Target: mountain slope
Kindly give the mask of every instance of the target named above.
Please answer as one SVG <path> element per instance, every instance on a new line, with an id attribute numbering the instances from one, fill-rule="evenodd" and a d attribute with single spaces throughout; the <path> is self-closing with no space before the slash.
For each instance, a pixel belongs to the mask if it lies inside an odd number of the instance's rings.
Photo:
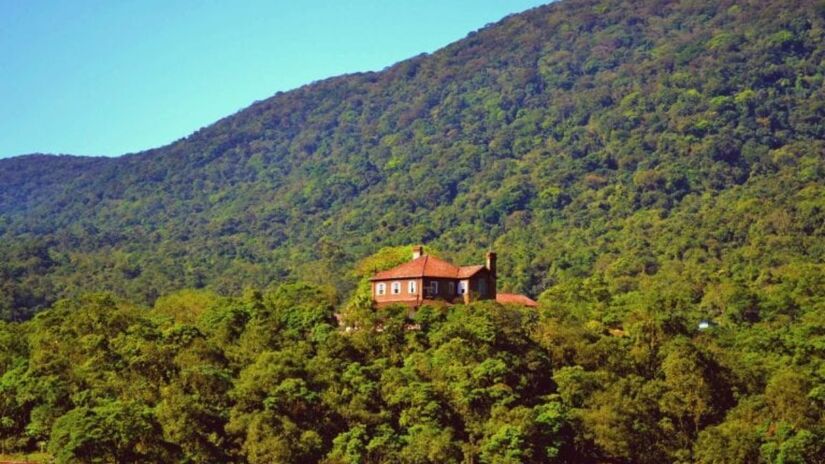
<path id="1" fill-rule="evenodd" d="M 344 292 L 352 285 L 344 271 L 356 260 L 382 246 L 416 242 L 432 243 L 460 262 L 473 261 L 491 242 L 500 252 L 505 289 L 537 295 L 587 311 L 622 308 L 621 299 L 668 278 L 690 283 L 686 298 L 695 305 L 727 282 L 748 289 L 763 286 L 766 273 L 821 265 L 823 259 L 825 114 L 823 4 L 815 1 L 670 1 L 616 2 L 566 0 L 506 18 L 432 54 L 415 57 L 380 72 L 340 76 L 271 97 L 166 147 L 113 159 L 30 156 L 0 161 L 0 312 L 17 319 L 63 295 L 102 288 L 148 302 L 172 288 L 207 286 L 227 293 L 289 277 L 332 284 Z M 721 305 L 706 303 L 711 313 Z"/>

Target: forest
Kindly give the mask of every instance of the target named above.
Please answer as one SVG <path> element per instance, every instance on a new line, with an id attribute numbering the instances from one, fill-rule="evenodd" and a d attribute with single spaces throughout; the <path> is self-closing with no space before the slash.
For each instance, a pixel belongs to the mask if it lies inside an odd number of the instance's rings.
<path id="1" fill-rule="evenodd" d="M 704 311 L 689 302 L 685 287 L 650 283 L 657 290 L 624 301 L 624 313 L 571 311 L 545 299 L 539 309 L 480 302 L 467 305 L 421 307 L 412 314 L 405 306 L 373 310 L 363 284 L 372 271 L 405 260 L 411 247 L 394 247 L 361 261 L 351 276 L 363 282 L 349 300 L 339 302 L 334 288 L 294 281 L 228 298 L 207 290 L 184 290 L 160 297 L 150 309 L 101 292 L 63 300 L 28 321 L 0 324 L 0 452 L 46 449 L 58 463 L 178 462 L 299 463 L 639 463 L 817 463 L 825 457 L 825 314 L 821 297 L 825 292 L 825 274 L 815 268 L 800 269 L 795 284 L 781 284 L 759 295 L 736 295 L 736 308 L 707 326 L 696 324 Z M 336 319 L 335 308 L 340 308 L 341 326 Z"/>
<path id="2" fill-rule="evenodd" d="M 564 0 L 503 19 L 437 52 L 403 61 L 383 71 L 341 76 L 275 95 L 168 146 L 114 158 L 33 155 L 0 160 L 0 318 L 19 321 L 63 298 L 100 290 L 149 306 L 161 295 L 185 288 L 209 289 L 225 296 L 291 279 L 322 285 L 332 282 L 343 295 L 354 288 L 345 271 L 383 246 L 430 243 L 456 262 L 473 262 L 491 245 L 499 251 L 503 290 L 537 297 L 546 291 L 558 294 L 591 281 L 618 282 L 610 294 L 630 293 L 639 274 L 679 273 L 700 291 L 717 285 L 758 286 L 759 274 L 823 261 L 825 114 L 823 1 L 662 1 Z"/>
<path id="3" fill-rule="evenodd" d="M 577 463 L 825 463 L 825 7 L 823 0 L 561 0 L 493 23 L 436 52 L 411 58 L 380 71 L 340 76 L 274 95 L 167 146 L 109 159 L 35 154 L 0 160 L 0 455 L 45 450 L 58 462 Z M 537 310 L 486 303 L 373 311 L 364 278 L 407 257 L 412 244 L 421 244 L 455 263 L 475 263 L 488 247 L 498 251 L 499 291 L 523 293 L 539 300 Z"/>

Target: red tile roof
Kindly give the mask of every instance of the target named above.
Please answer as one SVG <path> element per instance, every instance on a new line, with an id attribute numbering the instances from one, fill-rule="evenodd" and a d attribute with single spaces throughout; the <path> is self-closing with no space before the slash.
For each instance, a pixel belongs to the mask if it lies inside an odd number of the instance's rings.
<path id="1" fill-rule="evenodd" d="M 423 255 L 418 258 L 390 269 L 376 273 L 370 280 L 374 281 L 381 280 L 408 278 L 430 277 L 437 278 L 468 278 L 486 267 L 479 265 L 459 267 L 441 259 L 428 255 Z"/>
<path id="2" fill-rule="evenodd" d="M 432 277 L 436 277 L 455 278 L 459 268 L 446 261 L 427 255 L 423 255 L 418 258 L 385 271 L 379 272 L 370 280 L 383 280 L 397 278 Z"/>
<path id="3" fill-rule="evenodd" d="M 472 276 L 483 269 L 485 269 L 485 265 L 475 265 L 471 266 L 462 266 L 459 270 L 457 277 L 461 279 L 468 278 Z"/>
<path id="4" fill-rule="evenodd" d="M 503 304 L 515 304 L 530 307 L 537 307 L 538 303 L 525 295 L 517 294 L 497 293 L 496 298 L 496 302 Z"/>

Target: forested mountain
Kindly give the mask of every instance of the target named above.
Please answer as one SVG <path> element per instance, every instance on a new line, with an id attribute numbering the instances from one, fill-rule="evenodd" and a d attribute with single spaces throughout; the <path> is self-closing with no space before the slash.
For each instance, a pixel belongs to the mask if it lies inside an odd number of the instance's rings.
<path id="1" fill-rule="evenodd" d="M 350 285 L 339 271 L 385 244 L 432 243 L 459 262 L 472 262 L 491 242 L 501 253 L 501 268 L 507 290 L 536 295 L 607 277 L 632 290 L 639 275 L 681 271 L 700 288 L 727 278 L 750 280 L 796 260 L 818 264 L 823 258 L 823 139 L 825 135 L 822 4 L 811 1 L 680 1 L 610 2 L 575 0 L 552 4 L 506 18 L 430 55 L 418 56 L 378 72 L 337 77 L 278 94 L 165 147 L 113 159 L 31 156 L 0 160 L 0 310 L 6 318 L 19 319 L 61 297 L 82 290 L 108 290 L 147 303 L 172 289 L 209 287 L 225 294 L 288 277 L 330 283 L 345 291 Z"/>
<path id="2" fill-rule="evenodd" d="M 562 0 L 492 24 L 431 55 L 418 56 L 378 72 L 340 76 L 273 96 L 165 147 L 115 158 L 30 155 L 0 161 L 0 421 L 0 453 L 47 448 L 57 462 L 153 462 L 496 463 L 825 462 L 825 3 L 821 0 Z M 538 296 L 537 310 L 489 303 L 423 308 L 411 316 L 403 307 L 373 311 L 364 284 L 370 273 L 407 259 L 411 244 L 421 244 L 458 263 L 476 263 L 491 244 L 498 252 L 500 289 Z"/>

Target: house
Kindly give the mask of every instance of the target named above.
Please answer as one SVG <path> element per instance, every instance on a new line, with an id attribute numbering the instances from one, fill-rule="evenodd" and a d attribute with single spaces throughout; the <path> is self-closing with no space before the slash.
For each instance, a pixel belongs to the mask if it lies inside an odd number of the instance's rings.
<path id="1" fill-rule="evenodd" d="M 376 273 L 371 279 L 372 298 L 377 307 L 393 304 L 403 304 L 413 307 L 435 302 L 454 303 L 468 303 L 481 300 L 495 300 L 505 304 L 517 304 L 525 306 L 535 307 L 537 303 L 524 295 L 502 294 L 497 293 L 496 280 L 496 255 L 493 251 L 486 254 L 486 263 L 482 265 L 458 266 L 436 257 L 425 254 L 422 245 L 413 248 L 412 260 L 390 269 Z"/>

